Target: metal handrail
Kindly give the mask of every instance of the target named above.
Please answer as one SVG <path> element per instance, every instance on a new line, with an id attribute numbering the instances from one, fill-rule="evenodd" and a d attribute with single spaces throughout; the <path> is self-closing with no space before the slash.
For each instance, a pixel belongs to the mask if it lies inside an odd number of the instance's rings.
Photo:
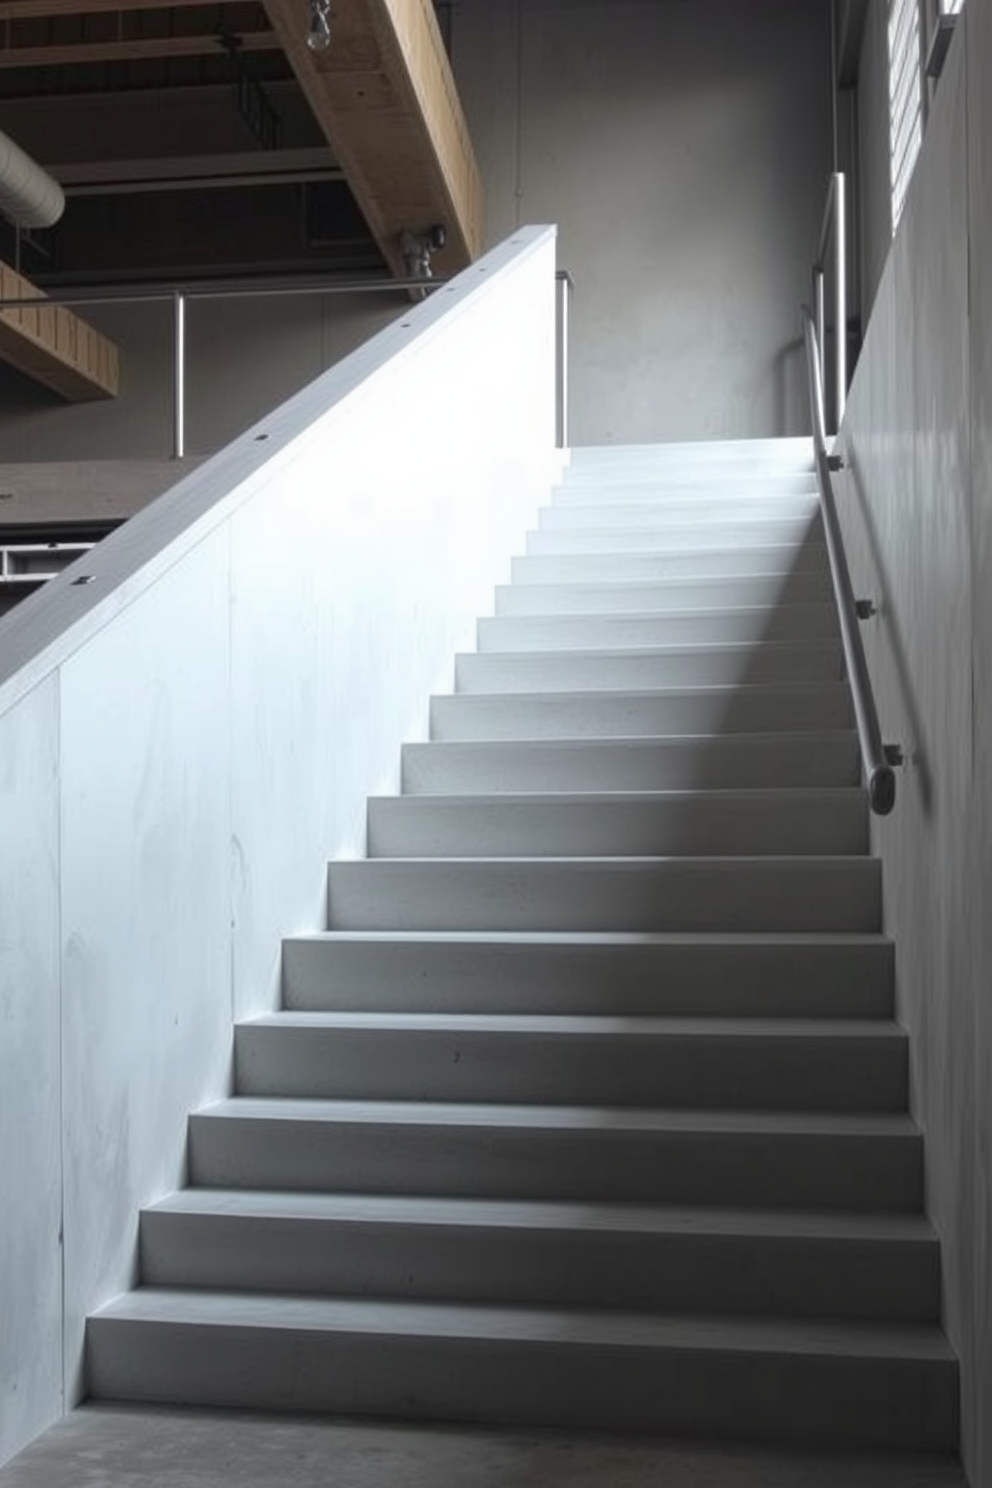
<path id="1" fill-rule="evenodd" d="M 419 295 L 446 288 L 452 281 L 446 277 L 391 279 L 381 278 L 347 281 L 241 285 L 228 283 L 157 287 L 149 289 L 111 288 L 61 296 L 37 295 L 0 299 L 0 314 L 8 310 L 32 308 L 168 303 L 173 305 L 173 459 L 185 457 L 186 306 L 188 301 L 291 296 L 405 292 Z M 562 270 L 556 273 L 556 440 L 559 448 L 568 447 L 568 376 L 569 302 L 574 283 L 570 272 Z"/>
<path id="2" fill-rule="evenodd" d="M 832 236 L 834 245 L 834 273 L 836 326 L 835 367 L 836 398 L 835 405 L 837 429 L 843 420 L 846 403 L 847 379 L 847 287 L 846 264 L 846 184 L 843 172 L 834 172 L 830 179 L 816 260 L 813 266 L 813 290 L 821 386 L 826 386 L 825 337 L 825 283 L 827 255 Z"/>
<path id="3" fill-rule="evenodd" d="M 185 457 L 186 305 L 189 300 L 280 297 L 284 296 L 411 291 L 420 292 L 444 288 L 450 281 L 446 278 L 377 279 L 331 282 L 312 282 L 254 286 L 196 284 L 149 289 L 113 288 L 59 296 L 39 295 L 0 299 L 0 312 L 13 309 L 168 303 L 173 305 L 173 459 Z"/>
<path id="4" fill-rule="evenodd" d="M 821 352 L 810 311 L 804 307 L 802 311 L 816 467 L 827 548 L 834 591 L 838 607 L 843 648 L 852 694 L 860 751 L 872 811 L 878 815 L 889 815 L 895 803 L 896 781 L 892 765 L 902 759 L 898 748 L 884 745 L 859 625 L 859 609 L 855 598 L 834 499 L 831 461 L 826 442 Z"/>

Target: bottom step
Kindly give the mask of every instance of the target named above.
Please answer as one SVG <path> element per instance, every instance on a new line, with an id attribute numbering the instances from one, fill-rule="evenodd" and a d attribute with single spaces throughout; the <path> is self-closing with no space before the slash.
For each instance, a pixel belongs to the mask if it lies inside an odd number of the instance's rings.
<path id="1" fill-rule="evenodd" d="M 414 1303 L 341 1301 L 144 1289 L 112 1302 L 88 1322 L 89 1389 L 96 1398 L 194 1405 L 647 1432 L 907 1449 L 954 1450 L 957 1440 L 957 1367 L 947 1342 L 937 1329 L 911 1329 Z"/>

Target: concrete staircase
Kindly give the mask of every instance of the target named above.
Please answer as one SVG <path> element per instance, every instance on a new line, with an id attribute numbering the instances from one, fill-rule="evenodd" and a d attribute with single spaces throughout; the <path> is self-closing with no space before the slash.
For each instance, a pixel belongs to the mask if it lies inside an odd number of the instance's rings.
<path id="1" fill-rule="evenodd" d="M 329 932 L 286 943 L 283 1011 L 236 1029 L 237 1094 L 190 1120 L 190 1184 L 141 1216 L 141 1288 L 90 1319 L 91 1391 L 107 1398 L 948 1450 L 957 1444 L 957 1367 L 939 1327 L 939 1245 L 922 1212 L 922 1139 L 907 1112 L 907 1040 L 893 1019 L 893 948 L 882 935 L 879 865 L 867 855 L 869 825 L 807 445 L 790 443 L 581 452 L 480 631 L 478 654 L 458 657 L 456 695 L 432 700 L 432 741 L 404 749 L 402 797 L 369 802 L 369 860 L 329 866 Z"/>

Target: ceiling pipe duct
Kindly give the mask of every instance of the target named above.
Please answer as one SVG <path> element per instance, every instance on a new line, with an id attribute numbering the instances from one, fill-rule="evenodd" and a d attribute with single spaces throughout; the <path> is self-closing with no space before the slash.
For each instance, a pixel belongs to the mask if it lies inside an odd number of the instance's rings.
<path id="1" fill-rule="evenodd" d="M 38 165 L 5 134 L 0 130 L 0 212 L 21 228 L 45 228 L 53 226 L 62 216 L 65 206 L 64 192 L 58 182 Z"/>

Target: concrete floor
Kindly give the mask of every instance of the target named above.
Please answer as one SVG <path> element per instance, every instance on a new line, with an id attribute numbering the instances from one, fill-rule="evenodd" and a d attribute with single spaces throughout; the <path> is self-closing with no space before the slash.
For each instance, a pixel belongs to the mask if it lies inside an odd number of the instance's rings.
<path id="1" fill-rule="evenodd" d="M 967 1488 L 958 1465 L 945 1459 L 768 1452 L 733 1446 L 641 1442 L 436 1427 L 411 1427 L 207 1411 L 91 1406 L 78 1410 L 49 1431 L 0 1472 L 0 1488 L 245 1488 Z"/>

